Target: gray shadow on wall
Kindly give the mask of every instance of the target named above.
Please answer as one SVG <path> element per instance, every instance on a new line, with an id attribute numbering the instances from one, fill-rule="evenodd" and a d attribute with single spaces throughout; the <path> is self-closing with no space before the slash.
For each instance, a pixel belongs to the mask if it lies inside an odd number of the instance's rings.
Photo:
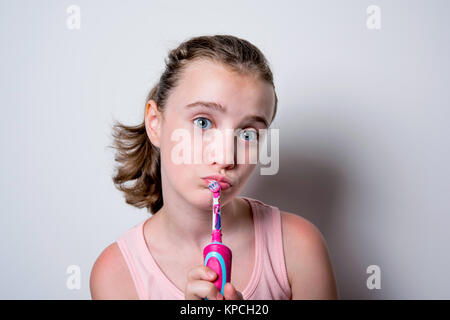
<path id="1" fill-rule="evenodd" d="M 354 253 L 350 250 L 354 237 L 346 230 L 339 230 L 339 217 L 341 213 L 339 209 L 339 204 L 347 186 L 347 182 L 338 162 L 334 159 L 310 158 L 288 150 L 280 153 L 280 164 L 278 173 L 274 175 L 261 175 L 259 164 L 255 169 L 252 177 L 243 191 L 242 195 L 258 199 L 263 202 L 277 207 L 281 210 L 294 213 L 303 217 L 312 222 L 321 232 L 326 240 L 337 284 L 340 299 L 374 299 L 373 293 L 368 290 L 365 284 L 367 275 L 360 270 L 363 263 L 363 255 Z"/>

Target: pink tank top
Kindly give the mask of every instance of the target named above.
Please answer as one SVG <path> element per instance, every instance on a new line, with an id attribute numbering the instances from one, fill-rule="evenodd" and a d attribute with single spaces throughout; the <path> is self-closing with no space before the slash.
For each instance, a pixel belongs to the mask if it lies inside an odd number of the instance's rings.
<path id="1" fill-rule="evenodd" d="M 252 275 L 247 287 L 242 292 L 244 300 L 286 300 L 291 299 L 291 289 L 288 281 L 283 250 L 281 223 L 281 217 L 279 209 L 255 199 L 240 196 L 251 204 L 255 234 L 255 257 Z M 123 234 L 117 239 L 117 243 L 127 264 L 140 299 L 147 300 L 181 300 L 185 299 L 184 293 L 171 282 L 159 267 L 148 249 L 144 236 L 143 229 L 145 220 Z"/>

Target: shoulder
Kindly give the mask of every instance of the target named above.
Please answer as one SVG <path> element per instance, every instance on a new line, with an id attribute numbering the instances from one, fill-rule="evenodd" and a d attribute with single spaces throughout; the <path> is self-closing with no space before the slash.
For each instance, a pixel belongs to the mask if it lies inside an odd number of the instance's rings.
<path id="1" fill-rule="evenodd" d="M 292 299 L 338 299 L 337 292 L 336 283 L 330 259 L 326 242 L 322 234 L 316 226 L 308 220 L 296 214 L 280 210 L 283 235 L 283 244 L 288 278 L 292 291 Z"/>
<path id="2" fill-rule="evenodd" d="M 92 268 L 90 278 L 90 288 L 92 299 L 139 299 L 130 272 L 116 241 L 103 250 L 95 262 Z"/>

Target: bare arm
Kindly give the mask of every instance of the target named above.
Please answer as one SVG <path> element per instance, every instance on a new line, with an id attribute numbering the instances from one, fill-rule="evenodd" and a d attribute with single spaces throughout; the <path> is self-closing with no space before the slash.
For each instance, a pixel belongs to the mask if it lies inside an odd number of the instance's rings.
<path id="1" fill-rule="evenodd" d="M 130 273 L 127 265 L 116 242 L 114 242 L 103 251 L 97 259 L 92 269 L 90 277 L 90 290 L 92 299 L 97 300 L 124 300 L 139 299 Z"/>
<path id="2" fill-rule="evenodd" d="M 326 242 L 319 230 L 309 221 L 295 214 L 281 211 L 282 215 L 283 237 L 283 242 L 289 282 L 291 286 L 293 300 L 304 299 L 315 300 L 326 299 L 324 300 L 339 299 L 338 295 L 336 282 L 328 252 Z"/>

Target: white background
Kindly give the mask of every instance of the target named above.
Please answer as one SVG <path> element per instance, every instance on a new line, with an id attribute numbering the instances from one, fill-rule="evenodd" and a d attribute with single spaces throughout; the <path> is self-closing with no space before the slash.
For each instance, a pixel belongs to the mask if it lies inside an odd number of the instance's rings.
<path id="1" fill-rule="evenodd" d="M 126 205 L 123 195 L 112 185 L 113 153 L 108 148 L 113 118 L 129 125 L 142 122 L 146 95 L 163 70 L 167 52 L 188 38 L 199 35 L 230 34 L 249 40 L 263 51 L 272 67 L 279 101 L 277 116 L 271 128 L 280 128 L 280 170 L 276 176 L 260 176 L 257 169 L 242 194 L 300 215 L 312 221 L 322 232 L 327 241 L 341 299 L 450 299 L 449 256 L 450 133 L 449 58 L 449 1 L 154 1 L 4 1 L 0 1 L 0 85 L 1 105 L 0 128 L 1 166 L 0 299 L 90 299 L 89 276 L 93 263 L 103 249 L 124 232 L 150 216 L 145 210 Z M 69 290 L 66 286 L 68 265 L 78 265 L 81 269 L 81 290 Z M 81 30 L 71 30 L 66 27 L 67 8 L 74 4 L 81 8 Z M 381 290 L 368 290 L 366 267 L 377 264 L 381 269 Z M 381 30 L 368 30 L 366 8 L 373 4 L 381 8 Z"/>

